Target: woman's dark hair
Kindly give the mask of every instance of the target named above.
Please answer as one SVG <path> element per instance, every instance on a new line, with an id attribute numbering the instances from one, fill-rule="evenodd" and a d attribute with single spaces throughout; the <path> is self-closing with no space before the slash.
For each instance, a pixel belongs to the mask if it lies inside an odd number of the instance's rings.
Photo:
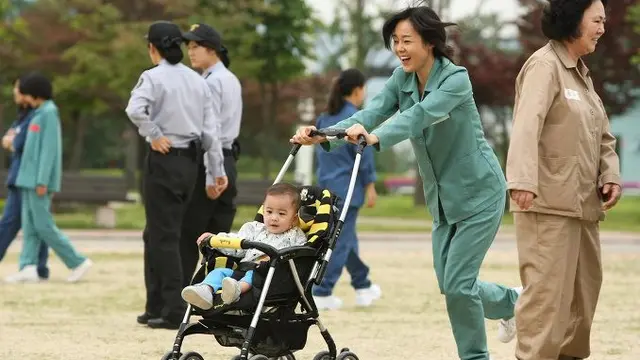
<path id="1" fill-rule="evenodd" d="M 333 81 L 332 87 L 329 96 L 327 107 L 327 111 L 329 115 L 334 115 L 340 112 L 345 104 L 345 100 L 344 97 L 351 95 L 356 88 L 364 87 L 366 80 L 364 74 L 357 69 L 348 69 L 341 72 L 339 76 Z"/>
<path id="2" fill-rule="evenodd" d="M 184 55 L 181 46 L 183 40 L 179 37 L 170 38 L 165 36 L 161 41 L 151 42 L 157 49 L 159 54 L 171 64 L 176 64 L 182 61 Z"/>
<path id="3" fill-rule="evenodd" d="M 19 118 L 22 118 L 30 109 L 30 105 L 25 103 L 21 104 L 17 104 L 18 108 L 18 114 Z M 13 84 L 18 87 L 18 90 L 20 90 L 20 85 L 24 80 L 28 74 L 24 74 L 20 76 L 16 78 L 15 77 Z"/>
<path id="4" fill-rule="evenodd" d="M 584 13 L 594 2 L 601 1 L 605 7 L 608 0 L 549 0 L 544 7 L 541 22 L 542 32 L 548 39 L 561 41 L 566 40 L 573 40 L 580 37 L 580 24 L 583 18 Z"/>
<path id="5" fill-rule="evenodd" d="M 207 48 L 212 50 L 215 51 L 215 52 L 226 68 L 230 68 L 230 60 L 228 54 L 228 49 L 222 45 L 219 45 L 219 48 L 215 45 L 207 41 L 196 41 L 196 42 L 199 46 Z"/>
<path id="6" fill-rule="evenodd" d="M 424 43 L 433 45 L 435 57 L 444 57 L 453 62 L 451 57 L 452 49 L 446 45 L 447 36 L 445 28 L 457 24 L 446 22 L 442 22 L 434 10 L 427 6 L 414 6 L 394 14 L 390 18 L 386 20 L 383 26 L 382 31 L 383 40 L 386 48 L 391 50 L 393 32 L 400 21 L 408 20 L 419 35 Z"/>
<path id="7" fill-rule="evenodd" d="M 226 47 L 222 46 L 221 45 L 220 51 L 217 51 L 217 53 L 219 57 L 225 66 L 225 67 L 229 68 L 230 66 L 230 60 L 228 55 L 228 51 Z"/>
<path id="8" fill-rule="evenodd" d="M 19 91 L 24 95 L 29 95 L 35 98 L 49 100 L 53 98 L 53 90 L 51 81 L 47 77 L 42 74 L 38 72 L 32 72 L 27 74 L 19 79 Z"/>

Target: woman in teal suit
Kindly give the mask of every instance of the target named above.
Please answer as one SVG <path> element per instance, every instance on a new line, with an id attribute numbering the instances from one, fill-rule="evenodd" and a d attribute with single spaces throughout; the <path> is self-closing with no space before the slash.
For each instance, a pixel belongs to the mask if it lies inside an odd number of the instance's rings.
<path id="1" fill-rule="evenodd" d="M 71 271 L 67 281 L 75 282 L 84 276 L 92 265 L 91 260 L 78 253 L 67 237 L 57 228 L 50 210 L 52 194 L 60 191 L 62 170 L 62 145 L 60 121 L 57 107 L 52 99 L 53 95 L 52 85 L 49 79 L 38 73 L 32 73 L 21 79 L 20 90 L 25 100 L 35 111 L 28 129 L 19 169 L 15 184 L 21 190 L 23 245 L 20 260 L 21 271 L 9 277 L 8 282 L 22 282 L 37 281 L 37 268 L 38 250 L 42 241 L 49 246 Z"/>
<path id="2" fill-rule="evenodd" d="M 362 110 L 331 128 L 346 129 L 349 141 L 355 143 L 359 135 L 365 135 L 368 144 L 379 150 L 388 148 L 406 139 L 410 139 L 417 159 L 427 205 L 434 219 L 432 235 L 434 266 L 441 293 L 445 296 L 449 316 L 460 359 L 467 360 L 489 359 L 484 318 L 500 320 L 499 339 L 504 342 L 511 340 L 515 334 L 514 307 L 520 290 L 478 280 L 479 271 L 483 260 L 496 235 L 503 215 L 506 193 L 506 183 L 499 162 L 484 136 L 479 114 L 473 98 L 471 83 L 466 69 L 454 64 L 447 55 L 445 27 L 453 24 L 443 23 L 432 9 L 422 6 L 409 8 L 394 15 L 384 23 L 382 34 L 387 48 L 393 48 L 401 63 L 386 83 L 384 89 Z M 307 145 L 319 143 L 328 151 L 341 144 L 337 142 L 325 142 L 326 138 L 309 136 L 314 127 L 307 127 L 299 130 L 290 141 Z M 398 111 L 397 116 L 384 122 Z"/>

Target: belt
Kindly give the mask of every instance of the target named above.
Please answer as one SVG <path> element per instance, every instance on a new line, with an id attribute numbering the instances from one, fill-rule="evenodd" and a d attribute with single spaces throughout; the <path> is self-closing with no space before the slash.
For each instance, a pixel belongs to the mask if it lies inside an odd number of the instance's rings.
<path id="1" fill-rule="evenodd" d="M 178 156 L 182 156 L 194 158 L 197 156 L 197 151 L 193 148 L 170 148 L 170 150 L 164 155 Z"/>
<path id="2" fill-rule="evenodd" d="M 171 147 L 168 152 L 163 155 L 176 156 L 183 156 L 192 158 L 196 158 L 198 155 L 198 150 L 200 146 L 198 141 L 192 141 L 189 143 L 189 147 L 185 148 L 179 148 Z M 151 151 L 155 151 L 152 148 Z"/>

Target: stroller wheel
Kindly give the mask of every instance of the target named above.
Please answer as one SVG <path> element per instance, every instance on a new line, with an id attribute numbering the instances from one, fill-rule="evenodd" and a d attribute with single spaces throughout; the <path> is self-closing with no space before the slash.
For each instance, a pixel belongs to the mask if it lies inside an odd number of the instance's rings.
<path id="1" fill-rule="evenodd" d="M 345 352 L 341 352 L 336 358 L 336 360 L 359 360 L 359 359 L 353 352 L 347 351 Z"/>
<path id="2" fill-rule="evenodd" d="M 195 352 L 188 352 L 180 356 L 179 360 L 204 360 L 204 359 L 199 353 Z"/>
<path id="3" fill-rule="evenodd" d="M 176 358 L 175 359 L 171 357 L 172 353 L 172 351 L 169 351 L 165 353 L 161 359 L 162 360 L 180 360 Z M 178 356 L 182 356 L 182 352 L 181 354 L 180 352 Z"/>
<path id="4" fill-rule="evenodd" d="M 292 354 L 286 354 L 288 355 L 278 357 L 270 358 L 268 359 L 271 360 L 296 360 L 295 356 Z"/>
<path id="5" fill-rule="evenodd" d="M 322 351 L 320 352 L 314 356 L 313 360 L 330 360 L 330 353 L 327 351 Z"/>

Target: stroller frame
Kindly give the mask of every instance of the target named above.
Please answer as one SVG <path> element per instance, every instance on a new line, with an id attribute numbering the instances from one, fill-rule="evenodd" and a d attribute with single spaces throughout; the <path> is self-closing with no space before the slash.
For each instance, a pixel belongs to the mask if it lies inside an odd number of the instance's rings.
<path id="1" fill-rule="evenodd" d="M 358 360 L 358 357 L 347 348 L 343 348 L 338 355 L 335 342 L 329 332 L 320 319 L 319 312 L 310 293 L 312 282 L 318 285 L 321 283 L 334 247 L 343 226 L 352 197 L 363 152 L 367 145 L 365 137 L 361 135 L 358 139 L 357 152 L 345 201 L 338 220 L 335 226 L 331 227 L 326 250 L 321 260 L 316 260 L 304 285 L 301 280 L 294 262 L 294 258 L 302 256 L 317 257 L 319 249 L 308 246 L 299 246 L 278 250 L 268 244 L 241 239 L 218 238 L 214 235 L 210 241 L 214 248 L 253 249 L 260 250 L 269 256 L 269 267 L 259 299 L 241 348 L 241 353 L 233 360 L 249 360 L 250 350 L 259 320 L 263 314 L 263 310 L 277 265 L 287 261 L 300 297 L 300 304 L 305 312 L 304 316 L 319 328 L 320 332 L 328 347 L 328 351 L 323 351 L 317 354 L 314 360 Z M 177 333 L 172 349 L 163 356 L 161 360 L 203 360 L 202 356 L 195 352 L 181 353 L 182 342 L 186 336 L 196 334 L 225 335 L 228 330 L 217 332 L 215 327 L 209 327 L 205 318 L 195 323 L 188 323 L 194 312 L 193 306 L 187 302 L 186 311 Z M 341 139 L 346 137 L 344 130 L 329 128 L 311 131 L 311 136 L 322 136 L 328 139 Z M 279 172 L 273 184 L 280 183 L 302 145 L 294 144 L 285 163 Z M 252 355 L 251 359 L 270 360 L 265 355 Z M 202 265 L 206 266 L 208 260 L 204 252 Z M 283 358 L 290 359 L 289 355 L 281 356 L 275 359 Z M 216 316 L 236 316 L 223 313 Z M 292 357 L 294 352 L 288 352 Z"/>

